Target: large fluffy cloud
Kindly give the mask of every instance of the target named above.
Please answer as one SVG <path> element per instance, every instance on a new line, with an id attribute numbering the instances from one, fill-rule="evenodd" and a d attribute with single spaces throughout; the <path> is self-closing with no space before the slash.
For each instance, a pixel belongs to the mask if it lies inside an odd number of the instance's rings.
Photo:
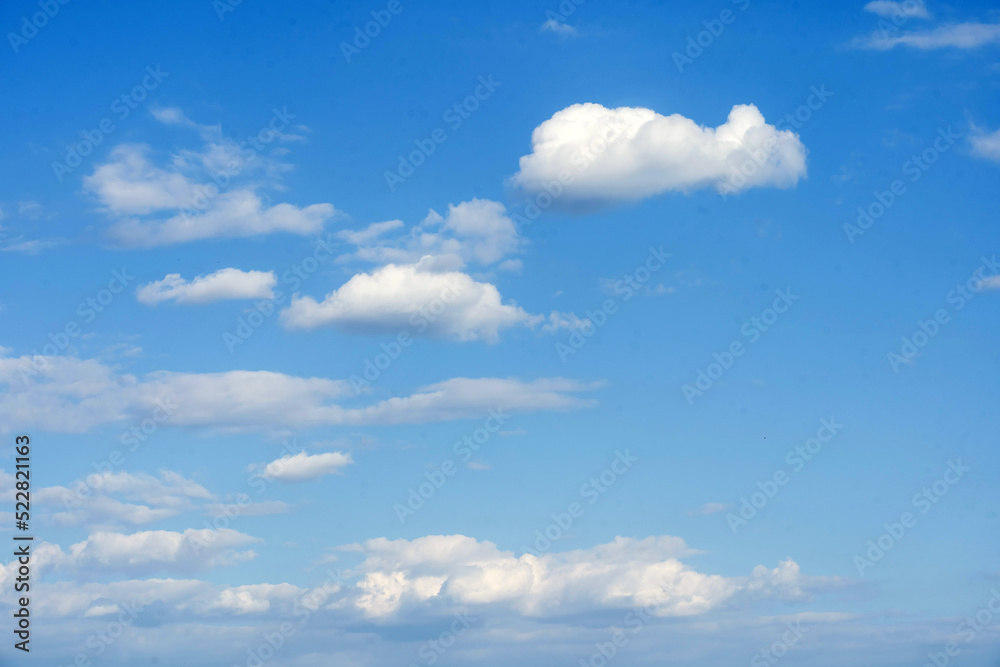
<path id="1" fill-rule="evenodd" d="M 198 276 L 190 281 L 185 280 L 178 274 L 168 274 L 164 279 L 140 286 L 137 290 L 137 299 L 144 304 L 152 305 L 169 300 L 184 304 L 203 304 L 221 300 L 234 299 L 267 299 L 272 298 L 277 279 L 273 272 L 255 271 L 244 271 L 233 268 L 225 268 L 209 274 Z"/>
<path id="2" fill-rule="evenodd" d="M 754 105 L 734 105 L 725 123 L 717 127 L 704 127 L 678 114 L 664 116 L 648 108 L 621 107 L 610 109 L 596 103 L 576 104 L 562 110 L 536 128 L 532 135 L 532 153 L 520 159 L 520 170 L 512 178 L 513 184 L 529 192 L 551 192 L 556 205 L 582 205 L 635 200 L 669 191 L 688 192 L 709 186 L 724 192 L 764 186 L 791 187 L 806 175 L 806 150 L 795 133 L 769 125 Z M 742 174 L 744 178 L 734 179 L 734 174 Z"/>
<path id="3" fill-rule="evenodd" d="M 336 425 L 421 423 L 457 419 L 482 418 L 489 409 L 501 408 L 511 412 L 576 409 L 590 405 L 591 401 L 575 397 L 576 393 L 594 389 L 596 385 L 558 378 L 523 381 L 507 378 L 455 378 L 421 388 L 409 396 L 392 398 L 367 405 L 343 405 L 357 399 L 349 381 L 314 377 L 308 378 L 267 371 L 234 371 L 215 373 L 152 372 L 142 377 L 121 373 L 97 360 L 82 360 L 72 357 L 10 357 L 0 353 L 0 427 L 81 433 L 102 424 L 131 421 L 134 425 L 147 421 L 155 427 L 182 426 L 237 430 L 274 430 Z"/>
<path id="4" fill-rule="evenodd" d="M 290 328 L 311 328 L 328 325 L 353 333 L 396 333 L 409 330 L 415 334 L 465 341 L 481 339 L 492 342 L 498 341 L 500 330 L 515 326 L 534 327 L 547 321 L 545 316 L 530 314 L 516 305 L 503 303 L 499 290 L 493 284 L 477 281 L 467 274 L 459 271 L 435 271 L 431 257 L 420 263 L 407 265 L 390 264 L 366 273 L 359 273 L 319 302 L 308 296 L 296 297 L 282 313 L 282 321 Z M 577 321 L 571 317 L 552 313 L 545 327 L 573 326 Z"/>

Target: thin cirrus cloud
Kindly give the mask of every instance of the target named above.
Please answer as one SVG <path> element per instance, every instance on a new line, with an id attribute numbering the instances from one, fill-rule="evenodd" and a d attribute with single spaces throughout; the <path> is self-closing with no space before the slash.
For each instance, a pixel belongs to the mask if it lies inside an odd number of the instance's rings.
<path id="1" fill-rule="evenodd" d="M 864 6 L 865 11 L 884 17 L 891 18 L 901 17 L 910 18 L 921 18 L 925 19 L 930 18 L 930 14 L 922 0 L 904 0 L 900 1 L 888 0 L 873 0 Z"/>
<path id="2" fill-rule="evenodd" d="M 265 465 L 252 467 L 264 479 L 294 482 L 314 480 L 332 474 L 341 474 L 343 468 L 353 463 L 353 459 L 350 453 L 345 454 L 341 452 L 328 452 L 312 455 L 301 452 L 293 455 L 287 455 Z"/>
<path id="3" fill-rule="evenodd" d="M 1000 43 L 1000 23 L 991 24 L 974 22 L 950 24 L 927 30 L 903 32 L 876 31 L 866 36 L 855 39 L 851 44 L 856 48 L 871 50 L 889 50 L 899 46 L 904 46 L 924 50 L 951 48 L 969 50 Z"/>
<path id="4" fill-rule="evenodd" d="M 358 405 L 359 399 L 349 381 L 315 377 L 298 377 L 270 371 L 232 371 L 216 373 L 182 373 L 159 370 L 137 378 L 95 359 L 32 356 L 12 357 L 0 350 L 0 431 L 5 423 L 52 432 L 86 432 L 103 424 L 140 423 L 153 417 L 161 427 L 174 426 L 238 432 L 247 431 L 271 432 L 338 425 L 409 424 L 483 418 L 488 410 L 500 408 L 512 412 L 563 411 L 591 407 L 595 401 L 577 396 L 601 387 L 600 383 L 589 383 L 555 377 L 525 381 L 512 378 L 454 378 L 419 388 L 409 395 Z"/>
<path id="5" fill-rule="evenodd" d="M 281 321 L 289 329 L 307 329 L 330 325 L 349 333 L 372 334 L 411 332 L 415 335 L 464 341 L 480 340 L 497 342 L 501 330 L 512 327 L 542 327 L 543 331 L 580 326 L 581 320 L 572 315 L 564 315 L 554 311 L 549 317 L 529 313 L 517 305 L 504 302 L 496 285 L 477 281 L 467 274 L 459 271 L 437 271 L 433 265 L 434 259 L 429 256 L 418 264 L 382 266 L 368 273 L 359 273 L 320 301 L 308 296 L 296 297 L 281 314 Z"/>
<path id="6" fill-rule="evenodd" d="M 198 129 L 204 144 L 199 150 L 179 150 L 161 165 L 154 163 L 152 148 L 144 144 L 121 144 L 112 149 L 108 160 L 83 179 L 84 189 L 95 196 L 101 208 L 116 220 L 107 232 L 114 241 L 126 247 L 154 247 L 214 238 L 240 238 L 282 232 L 303 235 L 317 234 L 337 212 L 331 203 L 321 203 L 300 207 L 287 203 L 266 205 L 258 191 L 263 188 L 280 186 L 281 176 L 293 167 L 277 159 L 286 150 L 276 146 L 267 153 L 224 139 L 219 127 L 195 124 L 175 108 L 154 110 L 154 118 L 165 124 Z M 274 135 L 277 142 L 297 141 L 302 137 L 278 132 Z"/>
<path id="7" fill-rule="evenodd" d="M 806 149 L 794 132 L 769 125 L 755 105 L 734 105 L 724 124 L 712 129 L 676 113 L 667 117 L 647 108 L 621 107 L 612 109 L 591 102 L 566 107 L 538 126 L 532 133 L 532 153 L 520 158 L 519 171 L 510 178 L 510 184 L 528 193 L 551 193 L 554 205 L 568 208 L 629 202 L 671 191 L 686 193 L 712 186 L 720 192 L 735 192 L 754 187 L 790 187 L 806 176 Z M 755 163 L 755 169 L 745 169 L 737 187 L 734 177 L 748 160 Z"/>
<path id="8" fill-rule="evenodd" d="M 140 286 L 136 292 L 137 300 L 147 305 L 154 305 L 166 301 L 173 301 L 179 304 L 204 304 L 224 300 L 257 299 L 269 299 L 274 296 L 273 289 L 278 282 L 274 272 L 254 271 L 244 271 L 233 268 L 225 268 L 210 274 L 198 276 L 189 281 L 184 279 L 178 274 L 169 274 L 161 280 Z"/>

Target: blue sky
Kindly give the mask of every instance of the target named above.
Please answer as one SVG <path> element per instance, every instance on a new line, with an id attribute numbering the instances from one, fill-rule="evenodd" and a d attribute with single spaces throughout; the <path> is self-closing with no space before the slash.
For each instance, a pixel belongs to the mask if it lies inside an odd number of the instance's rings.
<path id="1" fill-rule="evenodd" d="M 3 530 L 13 536 L 15 435 L 32 436 L 33 619 L 30 655 L 3 643 L 4 664 L 207 665 L 531 665 L 928 664 L 994 665 L 1000 657 L 996 385 L 1000 284 L 997 179 L 1000 174 L 1000 16 L 989 3 L 647 3 L 287 3 L 204 1 L 165 5 L 11 2 L 0 10 L 8 50 L 0 59 L 6 97 L 0 141 L 0 408 Z M 1 604 L 13 611 L 15 568 L 7 557 Z"/>

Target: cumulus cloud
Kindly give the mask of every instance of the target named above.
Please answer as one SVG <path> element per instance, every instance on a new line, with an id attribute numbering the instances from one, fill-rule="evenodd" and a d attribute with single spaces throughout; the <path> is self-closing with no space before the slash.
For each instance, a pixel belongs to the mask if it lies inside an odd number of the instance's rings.
<path id="1" fill-rule="evenodd" d="M 103 210 L 116 219 L 109 232 L 114 240 L 125 246 L 146 247 L 175 244 L 210 238 L 237 238 L 283 232 L 304 235 L 317 234 L 336 211 L 330 203 L 322 203 L 301 207 L 287 203 L 265 204 L 258 191 L 265 187 L 279 187 L 281 175 L 292 167 L 275 159 L 276 149 L 268 155 L 224 139 L 217 127 L 194 124 L 177 109 L 159 109 L 155 114 L 164 123 L 198 127 L 206 144 L 199 150 L 181 150 L 162 166 L 151 160 L 152 149 L 146 144 L 120 144 L 111 151 L 108 162 L 99 165 L 83 181 L 85 189 L 96 197 Z M 276 133 L 279 141 L 298 137 Z"/>
<path id="2" fill-rule="evenodd" d="M 973 153 L 979 156 L 996 162 L 1000 162 L 1000 130 L 988 133 L 974 126 L 970 138 Z"/>
<path id="3" fill-rule="evenodd" d="M 700 572 L 680 560 L 698 554 L 679 537 L 659 536 L 642 539 L 618 537 L 606 544 L 566 552 L 516 555 L 489 542 L 461 535 L 434 535 L 411 540 L 379 538 L 338 548 L 339 552 L 355 553 L 363 559 L 355 568 L 328 574 L 326 582 L 310 590 L 286 584 L 258 584 L 219 586 L 204 582 L 169 580 L 122 581 L 106 584 L 62 584 L 44 595 L 47 614 L 82 616 L 88 611 L 128 602 L 146 604 L 159 601 L 179 611 L 198 616 L 262 614 L 269 611 L 288 616 L 296 608 L 339 610 L 347 619 L 361 615 L 385 627 L 461 610 L 496 616 L 507 610 L 523 618 L 546 619 L 646 607 L 653 616 L 678 618 L 702 616 L 716 610 L 768 601 L 805 602 L 817 593 L 842 587 L 846 582 L 836 577 L 806 576 L 790 558 L 771 569 L 759 564 L 749 575 L 731 577 Z M 179 534 L 160 531 L 129 535 L 96 533 L 66 551 L 45 542 L 35 551 L 39 569 L 96 575 L 116 569 L 126 576 L 163 569 L 180 570 L 220 566 L 251 557 L 240 550 L 254 539 L 234 531 L 222 531 L 207 544 L 208 535 L 189 530 Z M 202 543 L 202 558 L 191 558 L 188 546 Z M 12 569 L 0 569 L 0 585 L 8 583 Z"/>
<path id="4" fill-rule="evenodd" d="M 350 333 L 377 334 L 411 331 L 415 334 L 462 341 L 481 340 L 496 342 L 502 329 L 518 326 L 531 328 L 544 323 L 545 329 L 578 326 L 579 320 L 554 313 L 547 320 L 544 316 L 531 314 L 515 304 L 504 303 L 498 289 L 490 283 L 478 282 L 466 273 L 455 271 L 436 271 L 429 256 L 425 262 L 409 265 L 390 264 L 366 273 L 358 274 L 319 302 L 308 296 L 296 297 L 280 316 L 287 328 L 300 329 L 329 325 Z"/>
<path id="5" fill-rule="evenodd" d="M 314 377 L 297 377 L 269 371 L 233 371 L 217 373 L 184 373 L 157 371 L 138 378 L 95 360 L 83 360 L 72 357 L 12 357 L 0 354 L 0 385 L 6 385 L 0 395 L 0 424 L 19 424 L 19 428 L 63 432 L 84 432 L 102 424 L 149 421 L 158 426 L 183 426 L 236 431 L 294 429 L 341 425 L 422 423 L 483 417 L 488 410 L 500 407 L 511 412 L 578 409 L 593 403 L 574 394 L 595 389 L 599 385 L 558 378 L 524 381 L 508 378 L 455 378 L 421 388 L 409 396 L 396 397 L 366 405 L 344 405 L 345 400 L 357 399 L 349 381 Z"/>
<path id="6" fill-rule="evenodd" d="M 900 1 L 890 0 L 873 0 L 864 6 L 864 10 L 884 17 L 890 17 L 921 18 L 925 19 L 931 17 L 923 1 L 924 0 L 904 0 Z"/>
<path id="7" fill-rule="evenodd" d="M 737 192 L 753 187 L 790 187 L 806 176 L 806 150 L 795 133 L 768 124 L 755 105 L 734 105 L 725 123 L 715 128 L 701 126 L 677 113 L 667 117 L 647 108 L 620 107 L 613 109 L 587 102 L 563 109 L 537 127 L 532 133 L 532 153 L 520 158 L 520 169 L 511 179 L 511 183 L 527 192 L 556 194 L 553 204 L 563 206 L 595 205 L 636 200 L 669 191 L 689 192 L 711 186 L 722 192 Z M 744 164 L 752 164 L 754 169 L 743 169 Z"/>
<path id="8" fill-rule="evenodd" d="M 459 204 L 450 204 L 445 216 L 432 209 L 420 224 L 414 226 L 405 233 L 393 234 L 405 228 L 403 221 L 395 220 L 375 223 L 362 230 L 345 230 L 337 234 L 341 239 L 359 247 L 352 257 L 378 264 L 414 264 L 427 255 L 436 257 L 436 266 L 459 268 L 467 264 L 492 265 L 521 250 L 524 243 L 513 220 L 507 215 L 506 208 L 499 202 L 483 199 L 473 199 Z"/>
<path id="9" fill-rule="evenodd" d="M 292 455 L 288 455 L 259 467 L 259 475 L 264 478 L 292 482 L 312 480 L 331 474 L 340 474 L 344 467 L 354 462 L 349 452 L 345 454 L 341 452 L 329 452 L 313 455 L 309 455 L 304 452 Z"/>
<path id="10" fill-rule="evenodd" d="M 898 46 L 907 46 L 923 50 L 931 50 L 944 48 L 973 49 L 992 44 L 1000 43 L 1000 24 L 986 24 L 974 22 L 943 25 L 930 30 L 903 32 L 876 31 L 865 37 L 856 39 L 851 44 L 857 48 L 873 50 L 888 50 Z"/>
<path id="11" fill-rule="evenodd" d="M 169 274 L 161 280 L 140 286 L 136 293 L 138 301 L 148 305 L 155 305 L 163 301 L 171 300 L 181 304 L 202 304 L 231 299 L 269 299 L 273 297 L 273 289 L 277 283 L 277 279 L 273 272 L 255 271 L 244 271 L 233 268 L 226 268 L 207 275 L 200 275 L 190 281 L 185 280 L 178 274 Z"/>
<path id="12" fill-rule="evenodd" d="M 366 558 L 356 570 L 361 575 L 350 602 L 369 618 L 381 619 L 438 605 L 506 607 L 526 616 L 549 617 L 607 609 L 622 609 L 654 605 L 656 617 L 700 615 L 724 605 L 763 598 L 796 601 L 807 599 L 814 591 L 837 584 L 837 580 L 804 576 L 794 562 L 787 559 L 772 570 L 760 565 L 747 577 L 728 577 L 700 573 L 678 560 L 696 553 L 681 538 L 664 536 L 639 539 L 617 537 L 614 541 L 587 549 L 556 553 L 514 555 L 492 543 L 460 535 L 423 537 L 412 540 L 375 539 L 343 549 L 360 551 Z"/>

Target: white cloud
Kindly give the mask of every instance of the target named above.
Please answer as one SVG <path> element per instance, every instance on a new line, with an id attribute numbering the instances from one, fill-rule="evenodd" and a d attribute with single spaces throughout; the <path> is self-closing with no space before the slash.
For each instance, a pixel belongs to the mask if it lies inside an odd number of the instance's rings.
<path id="1" fill-rule="evenodd" d="M 958 24 L 948 24 L 929 30 L 897 33 L 893 32 L 877 31 L 865 37 L 857 39 L 851 44 L 857 48 L 877 50 L 888 50 L 901 45 L 926 50 L 945 48 L 974 49 L 990 44 L 1000 43 L 1000 24 L 986 24 L 970 22 Z"/>
<path id="2" fill-rule="evenodd" d="M 432 209 L 421 223 L 395 238 L 387 238 L 390 233 L 401 229 L 405 226 L 402 221 L 396 220 L 375 223 L 362 230 L 346 230 L 337 234 L 340 238 L 359 247 L 352 257 L 378 264 L 412 264 L 429 255 L 435 256 L 437 265 L 455 269 L 469 263 L 487 266 L 497 263 L 509 255 L 519 252 L 524 243 L 513 220 L 509 217 L 503 204 L 492 200 L 473 199 L 459 204 L 450 204 L 444 217 Z"/>
<path id="3" fill-rule="evenodd" d="M 695 516 L 708 515 L 718 513 L 724 511 L 729 508 L 729 504 L 714 502 L 708 502 L 698 509 L 687 513 L 690 515 Z"/>
<path id="4" fill-rule="evenodd" d="M 154 420 L 158 426 L 181 426 L 240 431 L 251 430 L 305 429 L 319 426 L 416 423 L 483 418 L 490 409 L 518 412 L 573 409 L 591 406 L 592 402 L 573 395 L 599 386 L 555 377 L 530 381 L 496 378 L 455 378 L 424 387 L 408 397 L 395 397 L 364 406 L 342 405 L 339 401 L 356 396 L 349 381 L 292 376 L 268 371 L 233 371 L 217 373 L 152 372 L 142 377 L 119 373 L 112 367 L 95 360 L 82 360 L 71 357 L 0 357 L 0 384 L 7 385 L 0 395 L 0 433 L 8 425 L 57 432 L 84 432 L 103 424 Z"/>
<path id="5" fill-rule="evenodd" d="M 900 1 L 888 0 L 874 0 L 864 5 L 864 10 L 884 17 L 930 18 L 930 15 L 923 1 L 924 0 L 904 0 Z"/>
<path id="6" fill-rule="evenodd" d="M 970 140 L 974 154 L 996 162 L 1000 162 L 1000 129 L 991 133 L 987 133 L 973 126 Z"/>
<path id="7" fill-rule="evenodd" d="M 354 462 L 349 452 L 345 454 L 339 451 L 311 455 L 301 452 L 297 454 L 284 456 L 261 467 L 259 473 L 261 477 L 289 482 L 306 481 L 332 474 L 341 474 L 341 469 Z"/>
<path id="8" fill-rule="evenodd" d="M 144 304 L 153 305 L 169 299 L 178 303 L 201 304 L 230 299 L 268 299 L 273 297 L 273 289 L 277 283 L 277 279 L 273 272 L 255 271 L 244 271 L 233 268 L 226 268 L 207 275 L 200 275 L 190 281 L 182 279 L 180 274 L 168 274 L 164 279 L 140 286 L 137 290 L 137 299 Z"/>
<path id="9" fill-rule="evenodd" d="M 698 615 L 725 605 L 763 598 L 797 602 L 808 598 L 812 591 L 839 584 L 837 579 L 803 576 L 794 562 L 788 559 L 772 570 L 759 565 L 748 577 L 728 577 L 699 573 L 681 562 L 679 558 L 695 554 L 681 538 L 664 536 L 636 539 L 618 537 L 612 542 L 585 549 L 556 553 L 514 555 L 489 542 L 460 535 L 423 537 L 412 540 L 375 539 L 341 549 L 361 551 L 366 559 L 355 571 L 361 574 L 350 603 L 370 618 L 383 619 L 442 605 L 457 607 L 506 607 L 524 616 L 549 617 L 607 609 L 624 609 L 656 604 L 656 617 Z"/>
<path id="10" fill-rule="evenodd" d="M 156 166 L 150 159 L 150 147 L 139 144 L 123 144 L 113 148 L 108 162 L 97 166 L 94 173 L 84 178 L 84 188 L 95 195 L 105 211 L 117 219 L 108 232 L 116 241 L 127 246 L 145 247 L 167 245 L 211 238 L 236 238 L 284 232 L 302 235 L 317 234 L 336 211 L 331 204 L 323 203 L 300 207 L 285 203 L 266 205 L 257 191 L 265 185 L 277 186 L 282 173 L 291 168 L 269 156 L 250 153 L 231 142 L 210 143 L 200 151 L 179 151 L 165 167 Z"/>
<path id="11" fill-rule="evenodd" d="M 688 192 L 711 186 L 722 192 L 732 192 L 754 187 L 790 187 L 806 176 L 806 150 L 795 133 L 770 126 L 754 105 L 734 105 L 725 123 L 716 128 L 704 127 L 678 114 L 663 116 L 650 109 L 625 107 L 612 109 L 588 102 L 563 109 L 537 127 L 532 134 L 532 154 L 520 158 L 520 170 L 511 179 L 512 184 L 532 193 L 562 190 L 554 199 L 555 205 L 568 206 L 593 205 L 636 200 L 668 191 Z M 737 187 L 734 177 L 745 163 L 756 166 Z"/>
<path id="12" fill-rule="evenodd" d="M 563 36 L 574 36 L 578 34 L 578 32 L 576 28 L 563 22 L 560 19 L 552 18 L 543 23 L 540 30 L 542 32 L 551 32 Z"/>
<path id="13" fill-rule="evenodd" d="M 437 270 L 435 257 L 427 257 L 418 264 L 401 265 L 391 264 L 354 276 L 319 302 L 309 296 L 296 297 L 281 314 L 282 322 L 289 328 L 312 328 L 327 325 L 352 333 L 396 333 L 409 330 L 412 334 L 463 341 L 480 340 L 496 342 L 502 329 L 518 326 L 532 328 L 547 321 L 544 316 L 531 314 L 514 304 L 504 303 L 498 289 L 490 283 L 479 282 L 463 272 Z M 579 326 L 581 321 L 571 315 L 563 315 L 553 312 L 543 330 Z"/>
<path id="14" fill-rule="evenodd" d="M 143 531 L 129 534 L 101 531 L 90 534 L 84 541 L 71 545 L 67 553 L 56 545 L 45 543 L 39 546 L 35 563 L 40 569 L 69 572 L 85 578 L 109 574 L 120 576 L 132 576 L 166 570 L 185 572 L 202 570 L 231 565 L 253 559 L 256 552 L 241 549 L 260 540 L 231 529 L 207 529 L 188 529 L 182 532 L 164 531 Z"/>
<path id="15" fill-rule="evenodd" d="M 53 513 L 54 521 L 62 525 L 95 524 L 118 524 L 143 525 L 174 516 L 194 507 L 193 501 L 213 499 L 212 495 L 202 486 L 173 471 L 161 471 L 158 478 L 145 473 L 132 473 L 117 471 L 90 474 L 68 487 L 56 486 L 42 488 L 37 491 L 36 500 L 43 506 L 59 507 L 63 510 Z"/>

